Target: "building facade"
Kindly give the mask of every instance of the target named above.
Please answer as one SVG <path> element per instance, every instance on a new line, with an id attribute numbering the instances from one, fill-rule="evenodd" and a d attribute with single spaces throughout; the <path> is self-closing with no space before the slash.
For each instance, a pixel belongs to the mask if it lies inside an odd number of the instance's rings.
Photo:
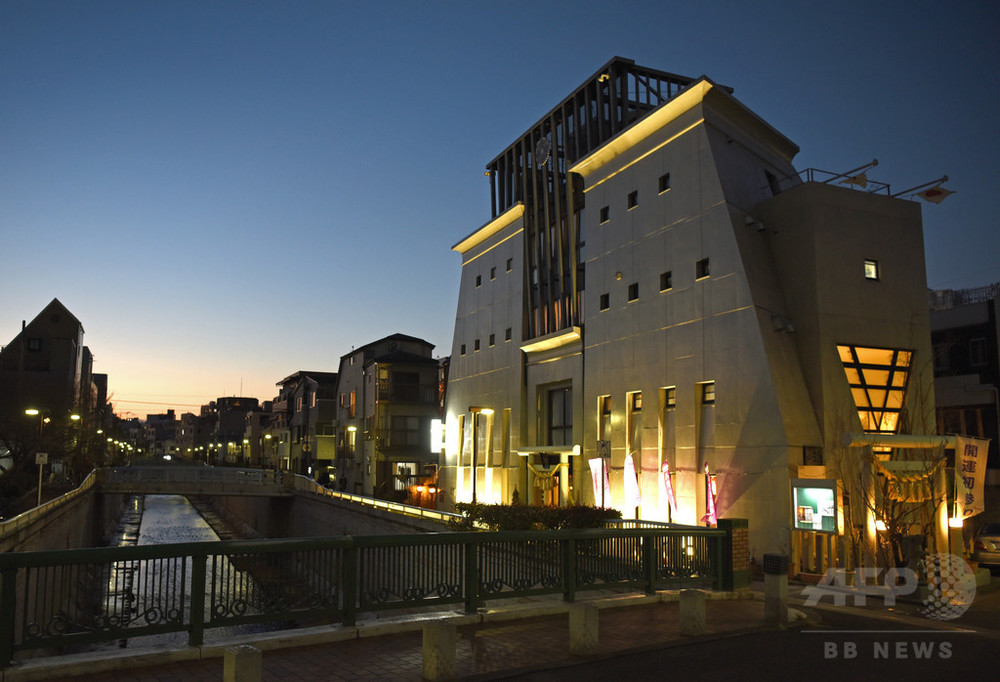
<path id="1" fill-rule="evenodd" d="M 1000 293 L 1000 282 L 987 286 L 970 289 L 933 291 L 930 297 L 938 430 L 942 434 L 960 434 L 990 439 L 987 478 L 992 485 L 1000 485 L 1000 456 L 998 452 L 1000 413 L 1000 342 L 1000 321 L 997 304 Z"/>
<path id="2" fill-rule="evenodd" d="M 419 482 L 436 480 L 437 450 L 432 447 L 432 422 L 440 420 L 439 361 L 432 357 L 433 345 L 421 339 L 401 334 L 394 334 L 356 349 L 341 358 L 338 374 L 337 434 L 338 446 L 335 478 L 337 487 L 348 492 L 402 501 L 411 498 L 411 488 Z"/>
<path id="3" fill-rule="evenodd" d="M 106 375 L 93 375 L 93 355 L 83 343 L 84 331 L 82 324 L 58 299 L 53 299 L 32 321 L 23 323 L 21 331 L 6 345 L 0 348 L 0 459 L 5 469 L 17 461 L 23 466 L 34 466 L 34 456 L 28 461 L 25 456 L 36 451 L 48 453 L 52 472 L 59 477 L 79 478 L 102 459 L 104 450 L 103 429 L 107 424 Z"/>
<path id="4" fill-rule="evenodd" d="M 337 373 L 301 370 L 279 381 L 279 395 L 272 405 L 271 441 L 277 440 L 283 469 L 307 476 L 324 483 L 328 482 L 336 451 L 334 423 L 336 416 Z"/>
<path id="5" fill-rule="evenodd" d="M 932 385 L 922 228 L 918 204 L 801 176 L 791 163 L 798 147 L 709 78 L 685 78 L 615 58 L 600 69 L 488 165 L 492 218 L 454 246 L 463 262 L 449 377 L 441 483 L 458 501 L 579 503 L 618 507 L 624 516 L 697 525 L 721 516 L 749 518 L 754 554 L 785 549 L 792 543 L 790 484 L 804 466 L 829 466 L 845 432 L 934 433 L 933 395 L 908 388 Z"/>

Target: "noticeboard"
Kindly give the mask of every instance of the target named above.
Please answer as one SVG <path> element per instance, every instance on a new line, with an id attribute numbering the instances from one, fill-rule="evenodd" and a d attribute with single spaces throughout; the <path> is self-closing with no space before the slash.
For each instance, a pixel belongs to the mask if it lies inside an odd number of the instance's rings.
<path id="1" fill-rule="evenodd" d="M 837 481 L 832 479 L 792 479 L 792 511 L 793 527 L 798 530 L 835 534 L 839 533 L 837 507 Z"/>

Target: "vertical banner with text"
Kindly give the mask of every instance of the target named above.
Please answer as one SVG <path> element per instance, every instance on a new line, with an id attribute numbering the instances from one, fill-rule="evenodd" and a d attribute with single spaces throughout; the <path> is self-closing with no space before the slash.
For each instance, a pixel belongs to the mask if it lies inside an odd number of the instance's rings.
<path id="1" fill-rule="evenodd" d="M 984 511 L 984 486 L 989 440 L 958 436 L 956 448 L 956 469 L 955 473 L 957 518 L 968 518 Z"/>

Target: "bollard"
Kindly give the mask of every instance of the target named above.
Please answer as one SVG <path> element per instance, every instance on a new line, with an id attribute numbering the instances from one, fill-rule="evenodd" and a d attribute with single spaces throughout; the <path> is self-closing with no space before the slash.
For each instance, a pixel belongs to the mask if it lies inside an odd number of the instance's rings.
<path id="1" fill-rule="evenodd" d="M 765 576 L 765 621 L 769 623 L 775 623 L 782 627 L 786 626 L 788 619 L 788 575 L 789 559 L 787 555 L 765 554 L 763 564 Z"/>
<path id="2" fill-rule="evenodd" d="M 224 655 L 224 682 L 260 682 L 262 671 L 262 658 L 260 650 L 250 645 L 238 645 L 226 649 Z"/>
<path id="3" fill-rule="evenodd" d="M 685 589 L 680 591 L 679 600 L 679 629 L 681 635 L 692 636 L 703 635 L 706 631 L 706 595 L 702 590 L 692 589 Z"/>
<path id="4" fill-rule="evenodd" d="M 599 615 L 597 605 L 589 603 L 570 603 L 569 608 L 569 626 L 570 652 L 575 655 L 585 656 L 596 653 L 598 649 Z"/>
<path id="5" fill-rule="evenodd" d="M 447 621 L 438 621 L 425 624 L 423 628 L 423 646 L 422 650 L 423 664 L 423 678 L 433 681 L 453 679 L 455 672 L 457 633 L 457 628 L 455 624 Z"/>

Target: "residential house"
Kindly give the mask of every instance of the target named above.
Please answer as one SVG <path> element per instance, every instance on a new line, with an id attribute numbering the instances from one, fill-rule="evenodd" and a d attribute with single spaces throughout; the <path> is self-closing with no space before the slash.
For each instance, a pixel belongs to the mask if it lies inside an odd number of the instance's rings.
<path id="1" fill-rule="evenodd" d="M 342 490 L 387 499 L 404 500 L 410 498 L 410 488 L 420 482 L 436 481 L 437 451 L 432 449 L 432 426 L 436 419 L 440 423 L 440 362 L 432 357 L 433 345 L 421 339 L 401 334 L 393 334 L 356 349 L 341 358 L 338 374 L 336 485 Z"/>

